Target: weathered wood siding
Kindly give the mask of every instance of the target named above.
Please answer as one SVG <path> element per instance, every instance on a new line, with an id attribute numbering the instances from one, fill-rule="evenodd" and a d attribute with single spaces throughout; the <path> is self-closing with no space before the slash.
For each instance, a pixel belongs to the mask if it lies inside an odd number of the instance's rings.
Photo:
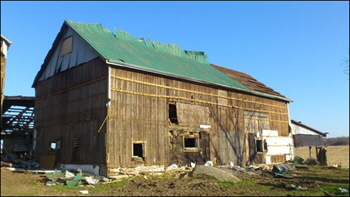
<path id="1" fill-rule="evenodd" d="M 264 129 L 278 130 L 280 136 L 289 136 L 287 102 L 255 96 L 202 85 L 195 83 L 117 68 L 111 66 L 111 106 L 109 110 L 109 116 L 107 136 L 107 150 L 108 164 L 110 168 L 125 167 L 133 167 L 140 164 L 149 165 L 169 165 L 173 163 L 188 164 L 192 162 L 203 162 L 211 160 L 218 164 L 227 164 L 231 162 L 237 163 L 237 156 L 243 165 L 249 163 L 250 149 L 251 145 L 248 140 L 248 133 L 255 133 Z M 196 151 L 184 151 L 184 137 L 187 135 L 199 136 L 200 149 Z M 140 158 L 133 157 L 133 146 L 135 142 L 144 144 L 144 157 Z M 169 121 L 169 104 L 176 105 L 177 119 L 176 123 Z M 210 128 L 200 128 L 200 125 L 210 125 Z"/>
<path id="2" fill-rule="evenodd" d="M 175 163 L 182 165 L 187 165 L 191 162 L 202 164 L 209 160 L 217 164 L 227 164 L 231 162 L 240 165 L 244 165 L 254 162 L 264 162 L 263 153 L 257 154 L 253 147 L 256 134 L 263 129 L 278 130 L 279 136 L 289 136 L 287 102 L 275 100 L 205 85 L 114 67 L 108 67 L 100 58 L 60 73 L 36 84 L 35 122 L 37 132 L 36 159 L 49 153 L 51 142 L 60 142 L 60 147 L 57 151 L 57 163 L 70 164 L 106 164 L 108 168 L 129 167 L 135 167 L 141 164 L 148 166 L 155 165 L 169 165 Z M 196 148 L 186 147 L 186 140 L 190 141 Z M 142 155 L 135 155 L 135 149 L 141 149 Z M 171 121 L 169 116 L 175 116 L 176 121 Z M 79 147 L 74 147 L 76 141 L 78 137 Z M 176 113 L 171 115 L 169 111 L 175 109 Z M 108 96 L 111 100 L 107 108 Z"/>
<path id="3" fill-rule="evenodd" d="M 37 84 L 36 89 L 35 118 L 35 127 L 37 132 L 36 153 L 36 158 L 39 159 L 44 155 L 49 154 L 51 141 L 60 143 L 60 147 L 56 153 L 56 162 L 67 164 L 106 164 L 105 148 L 105 126 L 99 131 L 100 128 L 107 114 L 107 110 L 106 106 L 108 95 L 108 68 L 103 61 L 98 59 L 89 62 L 60 73 Z M 75 141 L 78 145 L 74 144 L 74 139 L 80 139 Z"/>
<path id="4" fill-rule="evenodd" d="M 135 80 L 153 84 L 165 85 L 166 80 L 163 78 L 151 76 L 119 69 L 111 69 L 111 106 L 109 110 L 108 132 L 107 139 L 107 151 L 109 167 L 134 167 L 140 162 L 137 158 L 133 158 L 133 142 L 139 142 L 144 144 L 146 161 L 144 165 L 155 165 L 160 163 L 164 164 L 167 160 L 168 153 L 167 128 L 168 123 L 167 112 L 167 102 L 166 98 L 158 97 L 153 95 L 166 95 L 166 89 L 134 82 Z M 118 79 L 120 76 L 129 80 Z"/>

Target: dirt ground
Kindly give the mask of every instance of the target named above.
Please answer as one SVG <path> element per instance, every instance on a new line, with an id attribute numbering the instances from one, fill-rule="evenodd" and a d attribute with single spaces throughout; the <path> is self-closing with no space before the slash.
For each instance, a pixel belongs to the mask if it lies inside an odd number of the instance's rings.
<path id="1" fill-rule="evenodd" d="M 72 187 L 65 185 L 57 185 L 49 186 L 44 184 L 48 181 L 44 174 L 35 174 L 31 172 L 15 172 L 3 169 L 1 171 L 1 196 L 87 196 L 323 196 L 324 194 L 318 187 L 326 189 L 333 188 L 340 186 L 349 190 L 349 169 L 335 168 L 330 166 L 326 166 L 321 168 L 308 166 L 308 170 L 302 169 L 296 169 L 289 172 L 295 177 L 291 179 L 280 177 L 276 177 L 271 170 L 255 170 L 249 171 L 231 170 L 230 172 L 242 181 L 235 183 L 228 181 L 219 181 L 213 177 L 202 174 L 195 174 L 190 172 L 178 171 L 169 172 L 158 176 L 150 174 L 139 175 L 125 180 L 116 181 L 113 183 L 100 182 L 94 186 L 86 185 Z M 332 159 L 328 154 L 340 154 L 348 158 L 349 146 L 347 146 L 347 154 L 339 151 L 341 147 L 333 148 L 328 147 L 327 158 Z M 307 188 L 307 192 L 300 189 L 291 188 L 291 184 Z M 342 159 L 342 167 L 348 166 L 349 159 L 346 165 Z M 89 194 L 81 194 L 82 190 L 86 190 Z M 349 196 L 348 192 L 345 196 Z M 329 152 L 336 151 L 334 153 Z"/>
<path id="2" fill-rule="evenodd" d="M 83 195 L 92 196 L 299 196 L 304 195 L 308 196 L 313 195 L 319 196 L 324 194 L 317 187 L 334 182 L 333 189 L 337 186 L 346 187 L 349 189 L 349 171 L 339 171 L 334 168 L 325 168 L 325 170 L 319 171 L 317 177 L 309 177 L 310 170 L 294 170 L 293 174 L 296 178 L 290 179 L 275 177 L 270 171 L 263 171 L 258 174 L 256 173 L 236 172 L 235 175 L 242 181 L 235 184 L 231 182 L 219 181 L 210 176 L 200 175 L 185 176 L 181 179 L 181 173 L 176 173 L 159 176 L 143 175 L 137 176 L 128 180 L 114 183 L 99 183 L 93 188 L 85 186 L 80 187 L 78 186 L 72 187 L 65 185 L 58 185 L 48 186 L 44 183 L 48 180 L 41 174 L 13 172 L 8 170 L 1 170 L 1 196 L 85 196 Z M 308 191 L 303 191 L 292 189 L 290 184 L 299 185 L 308 189 L 306 190 L 312 190 L 312 193 L 305 193 Z M 83 190 L 87 190 L 89 194 L 83 194 L 79 192 Z M 338 173 L 336 179 L 329 176 Z"/>

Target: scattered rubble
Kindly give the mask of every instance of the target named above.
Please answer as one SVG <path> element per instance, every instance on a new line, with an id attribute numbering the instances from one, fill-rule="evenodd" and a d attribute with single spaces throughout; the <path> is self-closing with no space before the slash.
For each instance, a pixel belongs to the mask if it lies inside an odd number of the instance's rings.
<path id="1" fill-rule="evenodd" d="M 318 160 L 312 157 L 310 157 L 305 160 L 302 158 L 298 156 L 295 156 L 293 160 L 291 161 L 294 163 L 300 164 L 313 165 L 317 165 L 321 164 L 317 161 Z"/>
<path id="2" fill-rule="evenodd" d="M 349 191 L 347 189 L 339 187 L 337 187 L 337 189 L 340 193 L 344 194 L 345 193 L 349 193 Z"/>
<path id="3" fill-rule="evenodd" d="M 304 161 L 304 159 L 298 156 L 295 156 L 293 160 L 294 163 L 302 164 Z"/>
<path id="4" fill-rule="evenodd" d="M 1 155 L 1 166 L 18 168 L 31 169 L 38 169 L 39 167 L 39 162 L 33 159 L 31 159 L 26 155 L 10 153 L 9 153 L 5 155 Z"/>
<path id="5" fill-rule="evenodd" d="M 88 190 L 80 190 L 79 192 L 83 194 L 88 194 Z"/>
<path id="6" fill-rule="evenodd" d="M 80 185 L 88 185 L 91 187 L 101 181 L 107 182 L 111 182 L 111 179 L 104 177 L 95 177 L 84 173 L 78 170 L 76 174 L 75 174 L 67 170 L 63 172 L 59 170 L 55 170 L 55 171 L 51 173 L 47 173 L 43 176 L 45 176 L 47 180 L 45 184 L 49 186 L 56 185 L 79 186 Z"/>
<path id="7" fill-rule="evenodd" d="M 281 164 L 276 164 L 274 165 L 272 170 L 274 174 L 277 177 L 292 178 L 294 177 L 286 172 L 290 171 L 294 169 L 287 163 L 283 163 Z"/>
<path id="8" fill-rule="evenodd" d="M 307 190 L 307 187 L 299 186 L 301 185 L 290 184 L 290 185 L 293 189 L 300 190 L 305 190 L 303 191 Z"/>
<path id="9" fill-rule="evenodd" d="M 311 158 L 307 158 L 304 163 L 307 165 L 316 165 L 320 163 L 314 158 L 310 157 Z"/>
<path id="10" fill-rule="evenodd" d="M 276 177 L 280 177 L 292 179 L 296 174 L 289 174 L 289 172 L 295 169 L 308 169 L 308 167 L 298 165 L 292 166 L 287 163 L 273 164 L 268 165 L 266 164 L 250 165 L 245 167 L 237 166 L 236 167 L 232 161 L 228 165 L 216 166 L 215 167 L 212 161 L 208 161 L 203 165 L 196 165 L 194 162 L 190 167 L 186 166 L 180 166 L 173 164 L 167 167 L 151 166 L 152 167 L 142 166 L 128 169 L 120 168 L 115 170 L 115 175 L 107 177 L 94 175 L 82 172 L 79 168 L 75 171 L 63 170 L 39 170 L 39 163 L 30 160 L 26 161 L 14 157 L 13 160 L 1 161 L 2 168 L 6 168 L 11 170 L 22 171 L 37 173 L 44 173 L 46 178 L 45 185 L 49 186 L 60 185 L 74 186 L 85 185 L 90 187 L 101 182 L 104 184 L 108 183 L 112 183 L 121 179 L 132 177 L 139 175 L 143 176 L 146 180 L 148 175 L 158 175 L 166 173 L 175 173 L 177 178 L 180 179 L 197 174 L 204 174 L 215 177 L 217 179 L 223 181 L 239 182 L 241 180 L 236 175 L 243 173 L 248 176 L 261 175 L 263 171 L 271 172 Z M 293 160 L 291 164 L 303 164 L 312 165 L 315 163 L 315 159 L 309 158 L 305 161 L 300 157 L 296 156 Z M 289 184 L 292 189 L 305 190 L 308 188 L 295 184 Z M 338 189 L 344 193 L 348 191 Z M 79 192 L 87 194 L 84 190 Z"/>

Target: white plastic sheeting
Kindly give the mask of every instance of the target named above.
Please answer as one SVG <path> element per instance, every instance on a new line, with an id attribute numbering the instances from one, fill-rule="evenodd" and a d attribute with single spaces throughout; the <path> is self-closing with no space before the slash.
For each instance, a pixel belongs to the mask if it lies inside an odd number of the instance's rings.
<path id="1" fill-rule="evenodd" d="M 274 136 L 278 136 L 278 131 L 276 130 L 262 130 L 262 134 L 263 138 L 265 136 L 272 136 L 270 137 Z"/>
<path id="2" fill-rule="evenodd" d="M 266 139 L 266 141 L 268 150 L 267 155 L 286 154 L 290 154 L 292 153 L 293 145 L 293 139 L 290 137 L 269 137 L 264 139 Z"/>

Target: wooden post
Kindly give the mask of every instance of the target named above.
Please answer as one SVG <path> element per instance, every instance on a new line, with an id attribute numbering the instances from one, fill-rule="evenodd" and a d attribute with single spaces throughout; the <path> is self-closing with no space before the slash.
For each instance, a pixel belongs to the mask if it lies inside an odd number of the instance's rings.
<path id="1" fill-rule="evenodd" d="M 311 146 L 309 146 L 309 157 L 311 157 Z"/>

